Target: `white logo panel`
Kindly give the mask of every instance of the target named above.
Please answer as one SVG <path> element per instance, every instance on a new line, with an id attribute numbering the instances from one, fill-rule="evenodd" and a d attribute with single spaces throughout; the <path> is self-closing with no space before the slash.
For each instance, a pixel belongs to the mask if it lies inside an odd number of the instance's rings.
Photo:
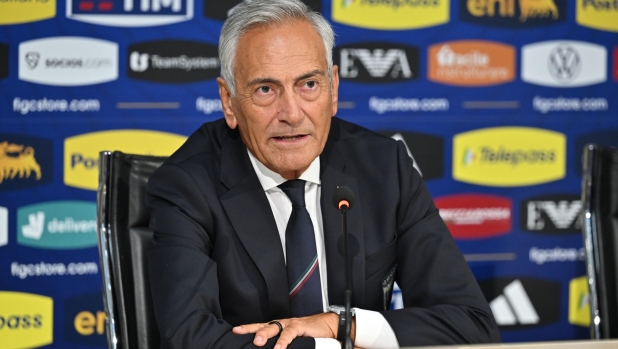
<path id="1" fill-rule="evenodd" d="M 586 86 L 601 83 L 607 80 L 607 49 L 600 45 L 578 41 L 561 41 L 546 41 L 522 46 L 522 69 L 521 76 L 523 81 L 533 84 L 544 86 L 565 88 Z"/>
<path id="2" fill-rule="evenodd" d="M 0 207 L 0 246 L 3 246 L 8 244 L 8 212 L 7 208 L 3 207 Z"/>
<path id="3" fill-rule="evenodd" d="M 118 79 L 118 44 L 108 41 L 98 39 L 77 37 L 53 37 L 22 42 L 19 46 L 19 79 L 25 81 L 46 85 L 61 86 L 79 86 L 97 84 L 112 81 Z"/>

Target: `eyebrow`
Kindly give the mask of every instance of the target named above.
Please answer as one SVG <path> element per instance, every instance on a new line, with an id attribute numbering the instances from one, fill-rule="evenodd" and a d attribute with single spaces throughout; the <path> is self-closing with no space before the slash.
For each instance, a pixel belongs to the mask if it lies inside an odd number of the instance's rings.
<path id="1" fill-rule="evenodd" d="M 271 83 L 278 84 L 282 83 L 279 80 L 271 78 L 256 78 L 248 83 L 247 86 L 251 86 L 255 85 Z M 324 76 L 325 74 L 322 70 L 318 69 L 311 71 L 300 76 L 294 79 L 295 83 L 296 82 L 318 75 Z"/>

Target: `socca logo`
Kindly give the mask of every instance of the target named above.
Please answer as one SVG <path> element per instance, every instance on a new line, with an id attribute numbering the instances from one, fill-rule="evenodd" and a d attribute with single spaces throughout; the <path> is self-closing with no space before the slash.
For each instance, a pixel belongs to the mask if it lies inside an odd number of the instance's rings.
<path id="1" fill-rule="evenodd" d="M 72 37 L 57 37 L 32 40 L 19 44 L 19 79 L 25 81 L 46 85 L 63 86 L 79 86 L 97 84 L 116 80 L 118 76 L 118 45 L 108 41 L 90 38 Z"/>
<path id="2" fill-rule="evenodd" d="M 423 178 L 425 180 L 429 180 L 441 177 L 443 174 L 444 144 L 443 138 L 427 134 L 399 131 L 378 131 L 381 134 L 402 142 L 406 147 L 408 154 L 414 161 L 414 166 Z"/>
<path id="3" fill-rule="evenodd" d="M 29 136 L 20 136 L 4 134 L 0 134 L 0 191 L 7 189 L 23 189 L 51 182 L 52 154 L 52 148 L 51 141 Z"/>
<path id="4" fill-rule="evenodd" d="M 52 298 L 40 295 L 17 292 L 0 291 L 0 322 L 0 341 L 4 349 L 34 348 L 48 345 L 53 343 L 53 302 Z"/>
<path id="5" fill-rule="evenodd" d="M 569 309 L 568 320 L 570 324 L 586 327 L 590 327 L 591 317 L 589 299 L 589 292 L 588 277 L 586 276 L 575 278 L 569 282 Z"/>
<path id="6" fill-rule="evenodd" d="M 0 207 L 0 247 L 8 244 L 8 209 L 4 207 Z"/>
<path id="7" fill-rule="evenodd" d="M 97 293 L 81 295 L 71 298 L 64 303 L 64 337 L 67 342 L 84 345 L 106 345 L 105 327 L 106 315 L 103 309 L 102 297 L 100 292 Z"/>
<path id="8" fill-rule="evenodd" d="M 140 27 L 164 25 L 187 21 L 193 18 L 193 0 L 113 0 L 101 1 L 95 7 L 95 2 L 91 0 L 67 0 L 66 5 L 66 13 L 67 18 L 83 22 L 102 25 L 125 27 Z"/>
<path id="9" fill-rule="evenodd" d="M 419 67 L 419 52 L 417 48 L 398 44 L 380 43 L 358 43 L 335 48 L 335 64 L 339 64 L 339 74 L 342 79 L 348 79 L 363 82 L 390 82 L 394 81 L 414 79 L 418 77 Z"/>
<path id="10" fill-rule="evenodd" d="M 605 82 L 607 78 L 607 50 L 601 45 L 577 41 L 547 41 L 525 45 L 522 49 L 522 80 L 529 83 L 543 86 L 556 87 L 581 87 Z"/>
<path id="11" fill-rule="evenodd" d="M 428 67 L 428 76 L 429 80 L 440 83 L 459 86 L 486 86 L 500 84 L 513 81 L 515 77 L 515 48 L 509 45 L 487 41 L 471 41 L 454 41 L 434 45 L 429 48 Z"/>
<path id="12" fill-rule="evenodd" d="M 460 18 L 465 21 L 483 25 L 502 27 L 528 27 L 553 24 L 564 21 L 567 10 L 567 0 L 503 0 L 499 1 L 493 0 L 462 0 L 460 3 Z"/>
<path id="13" fill-rule="evenodd" d="M 488 238 L 506 234 L 511 231 L 512 223 L 512 204 L 510 199 L 493 195 L 477 194 L 461 194 L 435 198 L 435 204 L 439 211 L 440 215 L 446 224 L 454 238 L 463 240 L 468 239 L 477 239 Z"/>
<path id="14" fill-rule="evenodd" d="M 222 21 L 226 20 L 231 10 L 241 2 L 241 0 L 219 0 L 215 1 L 209 0 L 204 0 L 204 16 L 213 19 Z M 303 0 L 303 4 L 304 3 L 315 11 L 321 12 L 321 0 Z"/>
<path id="15" fill-rule="evenodd" d="M 76 249 L 96 246 L 97 242 L 96 235 L 96 203 L 81 201 L 55 201 L 39 204 L 25 206 L 18 209 L 17 218 L 18 231 L 17 238 L 18 244 L 36 248 L 59 249 Z"/>
<path id="16" fill-rule="evenodd" d="M 577 0 L 576 21 L 579 25 L 601 30 L 614 32 L 618 32 L 618 4 L 616 1 L 600 0 Z"/>
<path id="17" fill-rule="evenodd" d="M 525 200 L 521 203 L 521 218 L 520 225 L 523 230 L 534 232 L 551 233 L 561 234 L 568 233 L 581 233 L 581 224 L 580 215 L 582 211 L 582 203 L 579 195 L 557 195 L 537 197 Z"/>
<path id="18" fill-rule="evenodd" d="M 6 25 L 28 23 L 53 18 L 56 14 L 56 0 L 23 0 L 19 1 L 0 1 L 0 25 Z"/>
<path id="19" fill-rule="evenodd" d="M 9 57 L 9 45 L 0 43 L 0 79 L 8 77 L 9 61 L 8 63 Z"/>
<path id="20" fill-rule="evenodd" d="M 128 76 L 133 78 L 157 82 L 175 83 L 192 82 L 216 78 L 219 74 L 220 63 L 218 57 L 217 47 L 203 43 L 191 41 L 171 40 L 163 40 L 131 45 L 128 51 Z"/>
<path id="21" fill-rule="evenodd" d="M 110 130 L 83 134 L 67 138 L 64 142 L 64 185 L 90 190 L 97 190 L 98 184 L 98 166 L 99 152 L 107 150 L 112 151 L 117 150 L 129 153 L 162 156 L 169 156 L 183 144 L 187 137 L 180 135 L 166 132 L 143 130 Z"/>
<path id="22" fill-rule="evenodd" d="M 522 127 L 496 127 L 469 131 L 455 135 L 453 142 L 453 179 L 460 181 L 473 184 L 502 187 L 526 186 L 548 182 L 564 178 L 566 170 L 566 138 L 564 134 L 552 131 L 534 128 Z"/>
<path id="23" fill-rule="evenodd" d="M 543 325 L 555 322 L 560 319 L 560 283 L 553 281 L 531 278 L 501 278 L 490 280 L 480 281 L 479 285 L 489 303 L 491 309 L 497 324 L 504 330 L 509 329 L 520 329 Z"/>
<path id="24" fill-rule="evenodd" d="M 429 27 L 444 24 L 449 21 L 450 5 L 450 1 L 444 0 L 414 0 L 386 1 L 364 0 L 339 0 L 337 1 L 332 1 L 332 17 L 334 21 L 353 26 L 372 29 L 391 30 L 403 30 Z"/>

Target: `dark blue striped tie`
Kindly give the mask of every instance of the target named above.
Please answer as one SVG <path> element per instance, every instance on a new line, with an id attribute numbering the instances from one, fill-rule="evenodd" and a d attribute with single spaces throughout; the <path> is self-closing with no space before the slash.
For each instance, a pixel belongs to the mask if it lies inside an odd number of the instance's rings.
<path id="1" fill-rule="evenodd" d="M 278 186 L 283 190 L 292 203 L 292 212 L 286 230 L 286 257 L 289 291 L 291 316 L 296 317 L 311 315 L 323 312 L 321 285 L 314 229 L 310 216 L 305 206 L 305 180 L 290 180 Z"/>

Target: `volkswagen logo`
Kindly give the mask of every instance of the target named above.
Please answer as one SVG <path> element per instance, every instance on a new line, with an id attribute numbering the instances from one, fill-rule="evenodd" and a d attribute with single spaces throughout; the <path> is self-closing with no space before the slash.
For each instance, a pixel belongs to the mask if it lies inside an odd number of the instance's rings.
<path id="1" fill-rule="evenodd" d="M 568 83 L 574 80 L 578 75 L 581 69 L 581 59 L 579 54 L 575 48 L 569 45 L 559 45 L 550 52 L 548 64 L 549 72 L 554 79 L 562 83 Z"/>

